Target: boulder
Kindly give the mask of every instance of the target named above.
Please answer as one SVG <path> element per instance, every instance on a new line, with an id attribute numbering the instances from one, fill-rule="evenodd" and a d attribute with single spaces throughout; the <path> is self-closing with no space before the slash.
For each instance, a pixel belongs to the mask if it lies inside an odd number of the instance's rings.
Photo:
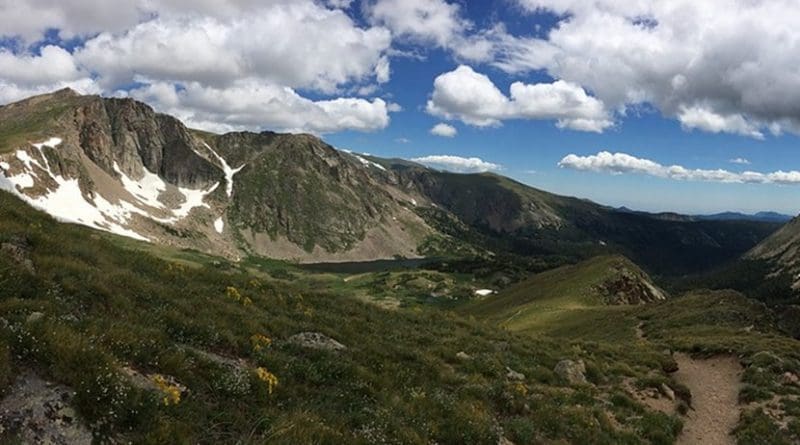
<path id="1" fill-rule="evenodd" d="M 667 385 L 662 383 L 661 387 L 660 388 L 661 393 L 663 394 L 669 399 L 674 401 L 675 399 L 675 393 L 673 389 Z"/>
<path id="2" fill-rule="evenodd" d="M 29 314 L 26 320 L 27 323 L 34 323 L 40 320 L 44 317 L 44 313 L 36 311 Z"/>
<path id="3" fill-rule="evenodd" d="M 461 351 L 456 354 L 456 358 L 460 359 L 461 360 L 471 360 L 472 358 L 471 356 L 463 351 Z"/>
<path id="4" fill-rule="evenodd" d="M 9 258 L 15 263 L 26 271 L 31 274 L 35 274 L 35 268 L 30 256 L 30 246 L 26 238 L 19 236 L 13 236 L 7 241 L 0 243 L 0 253 Z"/>
<path id="5" fill-rule="evenodd" d="M 585 375 L 586 369 L 583 360 L 574 361 L 565 359 L 560 361 L 554 368 L 554 372 L 559 376 L 571 384 L 586 384 L 587 382 Z"/>
<path id="6" fill-rule="evenodd" d="M 509 381 L 522 381 L 525 379 L 525 375 L 514 370 L 509 367 L 505 367 L 507 372 L 506 376 Z"/>
<path id="7" fill-rule="evenodd" d="M 347 349 L 347 347 L 335 340 L 321 333 L 315 332 L 304 332 L 292 336 L 287 339 L 288 343 L 297 345 L 305 348 L 338 352 Z"/>
<path id="8" fill-rule="evenodd" d="M 0 403 L 0 436 L 17 436 L 21 443 L 63 445 L 90 445 L 92 441 L 92 433 L 81 421 L 71 404 L 75 393 L 69 388 L 46 381 L 31 373 L 25 373 L 18 377 L 5 398 Z"/>
<path id="9" fill-rule="evenodd" d="M 797 375 L 791 372 L 785 372 L 781 377 L 781 383 L 784 385 L 796 385 L 800 384 L 800 377 Z"/>

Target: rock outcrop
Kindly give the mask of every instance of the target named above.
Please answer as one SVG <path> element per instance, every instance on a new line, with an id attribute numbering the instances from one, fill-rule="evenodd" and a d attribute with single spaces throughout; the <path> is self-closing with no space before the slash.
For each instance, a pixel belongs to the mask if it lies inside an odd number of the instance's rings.
<path id="1" fill-rule="evenodd" d="M 67 445 L 90 445 L 92 441 L 91 431 L 84 425 L 70 403 L 75 393 L 66 387 L 48 382 L 32 373 L 26 373 L 19 376 L 6 396 L 0 403 L 0 438 L 16 437 L 25 443 L 34 444 Z"/>
<path id="2" fill-rule="evenodd" d="M 574 361 L 565 359 L 561 361 L 555 366 L 554 371 L 557 375 L 565 380 L 572 385 L 586 384 L 587 380 L 585 375 L 586 369 L 583 360 Z"/>
<path id="3" fill-rule="evenodd" d="M 323 334 L 316 332 L 304 332 L 292 336 L 287 339 L 287 342 L 305 348 L 330 351 L 335 352 L 346 350 L 346 346 L 331 338 Z"/>

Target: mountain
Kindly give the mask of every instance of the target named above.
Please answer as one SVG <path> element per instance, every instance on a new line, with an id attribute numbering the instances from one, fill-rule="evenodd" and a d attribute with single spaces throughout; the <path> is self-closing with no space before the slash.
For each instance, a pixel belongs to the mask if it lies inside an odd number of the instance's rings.
<path id="1" fill-rule="evenodd" d="M 753 260 L 761 260 L 767 262 L 772 268 L 771 273 L 782 273 L 792 277 L 793 288 L 800 288 L 800 217 L 793 219 L 770 236 L 764 240 L 747 253 L 745 258 Z"/>
<path id="2" fill-rule="evenodd" d="M 793 219 L 793 216 L 770 211 L 763 211 L 752 214 L 747 214 L 736 212 L 725 212 L 708 215 L 695 215 L 693 218 L 705 220 L 739 220 L 758 221 L 769 222 L 786 223 Z"/>
<path id="3" fill-rule="evenodd" d="M 433 170 L 409 161 L 379 158 L 339 151 L 312 135 L 240 132 L 219 135 L 190 129 L 175 119 L 134 100 L 81 96 L 68 89 L 0 107 L 0 187 L 60 219 L 154 243 L 211 252 L 235 259 L 251 255 L 308 262 L 355 261 L 426 256 L 491 256 L 502 254 L 576 261 L 598 254 L 621 253 L 656 274 L 678 274 L 713 267 L 741 255 L 779 227 L 778 223 L 755 221 L 699 221 L 680 215 L 656 215 L 615 210 L 589 201 L 551 194 L 494 174 L 457 174 Z"/>
<path id="4" fill-rule="evenodd" d="M 407 192 L 422 194 L 440 209 L 446 210 L 470 228 L 467 239 L 477 239 L 492 251 L 505 251 L 526 256 L 559 256 L 574 259 L 587 258 L 600 254 L 621 253 L 648 270 L 660 274 L 684 274 L 712 268 L 737 258 L 780 227 L 779 223 L 755 221 L 698 221 L 686 216 L 665 217 L 661 214 L 619 211 L 582 199 L 561 196 L 535 189 L 505 177 L 489 173 L 466 175 L 436 171 L 411 164 L 387 162 L 385 166 L 396 173 Z M 442 225 L 432 222 L 441 232 L 448 229 Z"/>
<path id="5" fill-rule="evenodd" d="M 216 135 L 190 130 L 176 119 L 153 111 L 149 106 L 130 99 L 111 99 L 94 96 L 80 96 L 68 89 L 51 94 L 38 96 L 0 108 L 0 156 L 2 172 L 0 187 L 58 218 L 142 240 L 220 253 L 233 258 L 249 253 L 274 257 L 306 260 L 390 258 L 395 255 L 416 256 L 416 247 L 431 230 L 412 209 L 414 199 L 379 182 L 369 170 L 378 168 L 355 156 L 340 152 L 313 136 L 243 133 Z"/>

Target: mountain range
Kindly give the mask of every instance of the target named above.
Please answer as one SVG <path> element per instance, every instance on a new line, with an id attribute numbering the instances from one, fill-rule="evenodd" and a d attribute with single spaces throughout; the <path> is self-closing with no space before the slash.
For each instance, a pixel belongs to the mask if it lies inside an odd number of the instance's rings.
<path id="1" fill-rule="evenodd" d="M 800 285 L 800 220 L 769 213 L 698 215 L 637 212 L 546 192 L 493 173 L 459 174 L 436 170 L 417 163 L 338 150 L 314 135 L 243 132 L 216 134 L 197 130 L 136 100 L 83 95 L 65 89 L 0 107 L 0 292 L 0 443 L 390 443 L 493 444 L 564 443 L 640 444 L 682 443 L 710 424 L 722 424 L 710 437 L 735 438 L 740 443 L 796 443 L 800 436 L 796 401 L 800 375 L 800 309 L 795 291 Z"/>
<path id="2" fill-rule="evenodd" d="M 780 215 L 690 217 L 632 212 L 541 191 L 496 174 L 459 174 L 437 171 L 406 160 L 380 158 L 340 151 L 312 135 L 240 132 L 219 135 L 188 128 L 177 119 L 157 112 L 145 104 L 129 99 L 83 96 L 67 89 L 0 107 L 0 187 L 57 218 L 144 241 L 214 253 L 234 259 L 252 255 L 303 262 L 354 261 L 460 254 L 484 256 L 508 255 L 583 258 L 602 253 L 623 253 L 655 274 L 679 274 L 715 267 L 748 251 L 780 226 Z"/>

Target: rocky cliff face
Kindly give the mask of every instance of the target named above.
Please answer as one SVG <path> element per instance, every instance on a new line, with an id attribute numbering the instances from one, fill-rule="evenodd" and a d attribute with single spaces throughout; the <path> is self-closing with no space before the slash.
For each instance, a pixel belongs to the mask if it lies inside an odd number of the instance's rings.
<path id="1" fill-rule="evenodd" d="M 79 95 L 65 89 L 49 95 L 39 96 L 0 108 L 0 186 L 58 218 L 139 239 L 224 253 L 237 258 L 244 252 L 289 259 L 306 260 L 356 260 L 418 255 L 415 248 L 431 230 L 408 204 L 412 200 L 372 176 L 377 167 L 360 157 L 335 150 L 314 136 L 240 132 L 218 135 L 191 130 L 172 117 L 154 112 L 149 106 L 130 99 L 112 99 Z"/>
<path id="2" fill-rule="evenodd" d="M 225 176 L 220 164 L 201 155 L 202 144 L 177 119 L 156 113 L 148 106 L 129 99 L 106 99 L 95 96 L 80 96 L 68 89 L 51 94 L 39 96 L 0 108 L 0 173 L 0 186 L 57 218 L 139 239 L 182 245 L 181 238 L 202 238 L 205 224 L 199 224 L 193 216 L 211 217 L 220 198 L 214 194 Z"/>
<path id="3" fill-rule="evenodd" d="M 85 105 L 75 109 L 73 121 L 79 136 L 79 145 L 86 155 L 96 164 L 109 173 L 115 172 L 112 163 L 116 162 L 124 173 L 132 177 L 140 176 L 142 167 L 160 176 L 166 181 L 179 187 L 200 188 L 206 187 L 219 180 L 220 168 L 198 155 L 199 144 L 179 121 L 172 117 L 156 113 L 148 106 L 130 99 L 105 99 L 95 98 Z"/>
<path id="4" fill-rule="evenodd" d="M 771 230 L 755 223 L 745 228 L 739 222 L 693 221 L 667 221 L 649 215 L 620 213 L 587 201 L 557 196 L 493 174 L 464 175 L 435 171 L 407 161 L 382 159 L 338 151 L 313 135 L 237 132 L 219 135 L 188 129 L 175 118 L 154 112 L 149 106 L 132 100 L 83 96 L 64 90 L 0 107 L 0 187 L 60 219 L 143 240 L 212 252 L 237 258 L 246 253 L 301 261 L 352 261 L 463 253 L 509 252 L 524 255 L 552 255 L 574 259 L 612 252 L 623 252 L 645 267 L 656 270 L 679 264 L 679 273 L 707 268 L 745 252 Z M 701 264 L 684 264 L 688 258 Z"/>

